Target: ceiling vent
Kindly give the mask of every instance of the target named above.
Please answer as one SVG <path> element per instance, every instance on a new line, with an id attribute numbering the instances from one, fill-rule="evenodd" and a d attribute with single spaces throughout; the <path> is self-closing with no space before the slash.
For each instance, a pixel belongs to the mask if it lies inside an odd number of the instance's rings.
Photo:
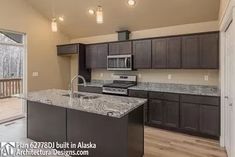
<path id="1" fill-rule="evenodd" d="M 117 31 L 118 35 L 118 41 L 122 41 L 129 40 L 129 36 L 131 32 L 127 30 L 122 30 L 124 31 Z"/>

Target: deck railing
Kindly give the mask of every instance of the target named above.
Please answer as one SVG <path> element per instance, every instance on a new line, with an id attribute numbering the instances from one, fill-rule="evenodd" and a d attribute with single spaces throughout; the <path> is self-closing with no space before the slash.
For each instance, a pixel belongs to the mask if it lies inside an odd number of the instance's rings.
<path id="1" fill-rule="evenodd" d="M 0 79 L 0 98 L 6 98 L 10 97 L 15 94 L 18 94 L 22 92 L 22 78 L 11 78 L 9 79 Z"/>

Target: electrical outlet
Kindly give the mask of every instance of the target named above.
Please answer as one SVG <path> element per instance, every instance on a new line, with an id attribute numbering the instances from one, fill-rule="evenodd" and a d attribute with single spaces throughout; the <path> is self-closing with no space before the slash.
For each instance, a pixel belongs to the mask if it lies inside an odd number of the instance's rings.
<path id="1" fill-rule="evenodd" d="M 172 75 L 170 74 L 168 74 L 168 79 L 171 80 L 172 79 Z"/>
<path id="2" fill-rule="evenodd" d="M 142 76 L 139 72 L 138 77 L 141 78 L 142 78 Z"/>
<path id="3" fill-rule="evenodd" d="M 207 81 L 209 80 L 209 76 L 208 75 L 204 75 L 204 80 Z"/>
<path id="4" fill-rule="evenodd" d="M 39 75 L 39 73 L 37 72 L 33 72 L 32 75 L 34 77 L 38 77 Z"/>
<path id="5" fill-rule="evenodd" d="M 102 78 L 103 77 L 103 73 L 100 73 L 100 77 Z"/>

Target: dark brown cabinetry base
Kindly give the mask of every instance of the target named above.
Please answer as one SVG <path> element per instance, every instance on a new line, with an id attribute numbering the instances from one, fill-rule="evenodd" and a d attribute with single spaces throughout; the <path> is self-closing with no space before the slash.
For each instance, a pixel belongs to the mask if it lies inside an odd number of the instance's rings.
<path id="1" fill-rule="evenodd" d="M 27 122 L 27 137 L 33 140 L 41 142 L 72 142 L 76 143 L 81 142 L 87 143 L 91 142 L 96 144 L 96 149 L 89 149 L 89 157 L 142 157 L 144 154 L 144 133 L 143 110 L 143 105 L 137 108 L 125 116 L 121 118 L 116 118 L 90 113 L 64 108 L 54 106 L 35 102 L 28 101 L 27 106 L 27 115 L 28 113 Z"/>
<path id="2" fill-rule="evenodd" d="M 137 97 L 142 98 L 148 98 L 148 102 L 145 114 L 146 119 L 145 124 L 150 126 L 174 131 L 181 132 L 193 135 L 205 137 L 215 139 L 219 139 L 220 133 L 220 97 L 202 96 L 195 95 L 175 94 L 171 93 L 151 92 L 146 91 L 130 90 L 129 92 L 129 96 Z"/>

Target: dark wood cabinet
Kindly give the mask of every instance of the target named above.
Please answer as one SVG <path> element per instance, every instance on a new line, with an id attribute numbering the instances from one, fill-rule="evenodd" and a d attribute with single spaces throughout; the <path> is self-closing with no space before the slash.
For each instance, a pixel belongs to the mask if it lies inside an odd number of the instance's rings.
<path id="1" fill-rule="evenodd" d="M 64 45 L 57 45 L 57 55 L 59 56 L 66 55 L 77 54 L 78 52 L 78 44 L 68 44 Z"/>
<path id="2" fill-rule="evenodd" d="M 173 38 L 168 38 L 167 41 L 167 68 L 172 69 L 182 68 L 181 67 L 181 37 L 171 37 Z"/>
<path id="3" fill-rule="evenodd" d="M 27 138 L 40 142 L 57 142 L 62 143 L 66 141 L 66 109 L 64 108 L 35 102 L 27 101 Z"/>
<path id="4" fill-rule="evenodd" d="M 148 99 L 148 91 L 134 90 L 129 90 L 129 94 L 127 94 L 131 97 L 143 98 Z M 148 107 L 149 109 L 148 105 L 148 101 L 144 106 L 144 120 L 145 124 L 148 123 L 148 109 L 149 111 Z"/>
<path id="5" fill-rule="evenodd" d="M 152 124 L 158 125 L 162 125 L 163 123 L 164 117 L 163 102 L 162 100 L 154 99 L 150 99 L 149 102 L 149 122 Z"/>
<path id="6" fill-rule="evenodd" d="M 109 55 L 121 55 L 132 54 L 132 42 L 130 41 L 127 41 L 123 42 L 119 42 L 109 43 Z"/>
<path id="7" fill-rule="evenodd" d="M 218 69 L 219 65 L 219 34 L 217 33 L 207 33 L 205 34 L 194 35 L 188 36 L 184 36 L 182 39 L 182 68 L 189 69 Z"/>
<path id="8" fill-rule="evenodd" d="M 160 125 L 165 126 L 171 128 L 177 128 L 179 125 L 179 94 L 166 93 L 154 92 L 149 92 L 149 122 L 155 125 Z"/>
<path id="9" fill-rule="evenodd" d="M 82 92 L 97 93 L 102 94 L 102 87 L 98 87 L 88 86 L 85 87 L 81 85 L 78 86 L 78 91 Z"/>
<path id="10" fill-rule="evenodd" d="M 164 68 L 169 69 L 174 69 L 181 68 L 181 37 L 172 37 L 170 38 L 165 38 L 153 39 L 152 42 L 152 68 L 161 69 L 161 68 L 164 69 Z"/>
<path id="11" fill-rule="evenodd" d="M 134 65 L 134 69 L 151 69 L 151 40 L 139 40 L 137 41 L 133 41 L 133 49 Z"/>
<path id="12" fill-rule="evenodd" d="M 193 35 L 189 36 L 184 36 L 182 39 L 182 68 L 187 69 L 196 69 L 200 67 L 199 64 L 200 64 L 199 59 L 200 55 L 199 57 L 199 36 L 197 35 Z"/>
<path id="13" fill-rule="evenodd" d="M 108 44 L 96 44 L 94 45 L 87 45 L 86 48 L 86 67 L 87 69 L 91 69 L 106 68 L 107 66 L 107 62 L 108 48 Z"/>
<path id="14" fill-rule="evenodd" d="M 167 41 L 164 37 L 164 39 L 156 39 L 152 40 L 152 68 L 160 69 L 163 68 L 161 69 L 167 68 Z"/>
<path id="15" fill-rule="evenodd" d="M 219 33 L 212 33 L 210 34 L 204 34 L 200 35 L 200 66 L 201 68 L 212 69 L 217 69 L 219 66 Z"/>
<path id="16" fill-rule="evenodd" d="M 164 124 L 169 127 L 173 127 L 175 128 L 179 127 L 179 102 L 165 101 L 164 102 Z"/>
<path id="17" fill-rule="evenodd" d="M 219 138 L 220 132 L 220 126 L 219 124 L 220 120 L 219 107 L 217 106 L 201 105 L 200 108 L 200 132 L 211 135 L 218 136 Z"/>
<path id="18" fill-rule="evenodd" d="M 200 96 L 190 95 L 182 95 L 181 98 L 181 127 L 182 129 L 196 132 L 216 137 L 219 137 L 220 133 L 220 111 L 219 107 L 220 101 L 219 97 Z"/>
<path id="19" fill-rule="evenodd" d="M 199 130 L 199 105 L 197 104 L 185 103 L 181 103 L 181 127 L 182 129 L 191 131 L 198 132 Z"/>

